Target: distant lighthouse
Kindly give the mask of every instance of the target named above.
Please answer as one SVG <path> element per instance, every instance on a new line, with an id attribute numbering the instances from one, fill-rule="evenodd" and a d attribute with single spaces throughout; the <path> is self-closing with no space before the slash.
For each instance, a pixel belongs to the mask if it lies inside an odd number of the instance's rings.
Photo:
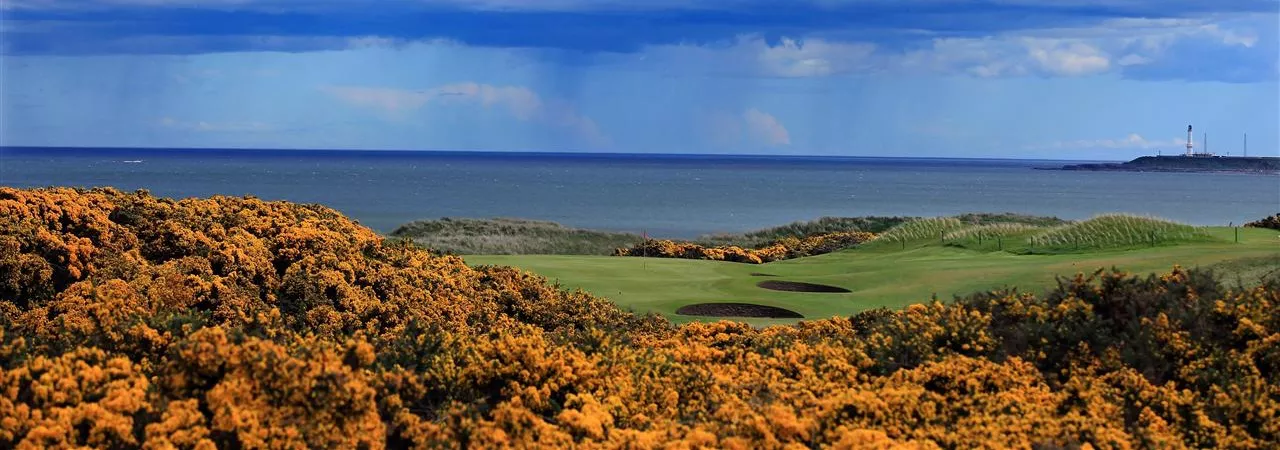
<path id="1" fill-rule="evenodd" d="M 1193 130 L 1192 125 L 1188 125 L 1187 131 L 1186 150 L 1186 156 L 1193 156 Z"/>

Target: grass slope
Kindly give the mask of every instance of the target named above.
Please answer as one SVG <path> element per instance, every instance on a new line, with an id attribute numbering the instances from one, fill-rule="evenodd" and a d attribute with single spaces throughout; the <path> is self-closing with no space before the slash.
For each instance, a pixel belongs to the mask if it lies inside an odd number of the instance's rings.
<path id="1" fill-rule="evenodd" d="M 901 250 L 940 245 L 983 251 L 1001 251 L 1018 254 L 1086 253 L 1096 251 L 1130 249 L 1219 240 L 1201 228 L 1156 218 L 1121 214 L 1103 214 L 1084 221 L 1055 223 L 1041 221 L 964 221 L 954 217 L 925 218 L 904 222 L 885 231 L 878 240 L 868 243 L 864 247 L 875 249 L 896 247 Z"/>
<path id="2" fill-rule="evenodd" d="M 968 249 L 935 243 L 901 248 L 895 245 L 877 246 L 761 265 L 708 261 L 628 257 L 561 256 L 532 255 L 514 256 L 466 256 L 466 262 L 475 265 L 512 265 L 546 276 L 567 288 L 580 288 L 604 297 L 636 312 L 660 312 L 674 321 L 715 320 L 674 315 L 675 310 L 687 304 L 709 302 L 745 302 L 787 308 L 814 320 L 879 307 L 899 307 L 928 300 L 934 295 L 947 299 L 953 295 L 1015 286 L 1035 292 L 1055 285 L 1055 275 L 1069 275 L 1113 266 L 1136 273 L 1163 272 L 1178 264 L 1187 267 L 1217 267 L 1243 274 L 1266 274 L 1280 258 L 1280 235 L 1275 230 L 1240 228 L 1240 243 L 1236 244 L 1232 227 L 1205 228 L 1210 240 L 1141 248 L 1096 250 L 1057 254 L 1018 254 Z M 837 286 L 853 291 L 846 294 L 818 294 L 770 291 L 756 287 L 756 283 L 766 279 L 809 282 Z M 755 325 L 793 323 L 794 319 L 744 319 Z M 758 277 L 751 273 L 767 273 L 777 277 Z"/>
<path id="3" fill-rule="evenodd" d="M 570 228 L 553 222 L 522 219 L 497 218 L 492 219 L 443 218 L 438 220 L 425 220 L 412 222 L 399 227 L 391 233 L 391 237 L 412 239 L 416 244 L 440 252 L 462 254 L 557 254 L 608 255 L 616 248 L 629 246 L 642 241 L 641 235 Z"/>
<path id="4" fill-rule="evenodd" d="M 511 218 L 476 219 L 472 218 L 443 218 L 436 220 L 420 220 L 400 226 L 388 236 L 395 238 L 409 238 L 422 247 L 445 253 L 464 254 L 507 254 L 610 255 L 615 248 L 629 247 L 642 241 L 642 237 L 636 234 L 572 228 L 554 222 Z M 731 245 L 746 248 L 758 248 L 784 238 L 804 238 L 827 233 L 861 231 L 877 233 L 920 219 L 912 217 L 824 217 L 814 220 L 796 222 L 775 227 L 741 233 L 708 235 L 697 238 L 693 242 L 710 247 Z M 976 213 L 962 215 L 947 219 L 968 225 L 996 224 L 1013 222 L 1041 226 L 1056 226 L 1067 222 L 1055 217 L 1028 216 L 1010 213 Z"/>
<path id="5" fill-rule="evenodd" d="M 861 231 L 879 233 L 915 218 L 907 217 L 871 217 L 824 217 L 809 221 L 799 221 L 784 225 L 742 233 L 709 235 L 698 238 L 694 242 L 707 246 L 726 246 L 731 245 L 747 248 L 759 247 L 784 238 L 795 238 L 802 239 L 806 237 L 829 233 Z"/>

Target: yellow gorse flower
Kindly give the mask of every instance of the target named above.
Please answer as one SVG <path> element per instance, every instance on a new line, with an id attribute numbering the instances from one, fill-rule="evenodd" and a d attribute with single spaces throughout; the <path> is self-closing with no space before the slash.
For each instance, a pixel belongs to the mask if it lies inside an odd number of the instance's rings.
<path id="1" fill-rule="evenodd" d="M 388 241 L 325 207 L 231 197 L 173 200 L 109 189 L 0 189 L 0 447 L 199 448 L 843 448 L 1275 448 L 1280 442 L 1280 287 L 1273 285 L 1224 291 L 1203 274 L 1176 267 L 1167 275 L 1145 278 L 1109 271 L 1063 279 L 1059 288 L 1045 295 L 996 291 L 959 299 L 762 329 L 730 321 L 674 326 L 657 316 L 637 317 L 587 293 L 560 290 L 539 277 L 512 268 L 470 267 L 457 257 L 437 256 L 401 241 Z M 763 263 L 871 238 L 864 234 L 783 240 L 758 249 L 704 248 L 661 240 L 645 243 L 663 255 Z"/>

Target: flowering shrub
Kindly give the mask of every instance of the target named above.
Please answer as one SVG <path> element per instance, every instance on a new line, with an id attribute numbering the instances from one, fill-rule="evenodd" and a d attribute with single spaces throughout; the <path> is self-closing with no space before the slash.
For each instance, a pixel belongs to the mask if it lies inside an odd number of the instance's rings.
<path id="1" fill-rule="evenodd" d="M 876 234 L 864 232 L 834 232 L 802 238 L 786 237 L 753 249 L 746 249 L 736 246 L 705 247 L 694 243 L 665 240 L 648 240 L 629 248 L 620 248 L 614 251 L 614 256 L 641 256 L 726 261 L 756 264 L 828 253 L 851 247 L 876 238 Z"/>
<path id="2" fill-rule="evenodd" d="M 1280 230 L 1280 213 L 1262 219 L 1244 224 L 1245 227 L 1266 228 L 1276 230 Z"/>
<path id="3" fill-rule="evenodd" d="M 408 244 L 384 241 L 325 207 L 222 197 L 176 201 L 111 190 L 0 190 L 0 448 L 68 447 L 141 448 L 783 448 L 1132 447 L 1276 448 L 1280 436 L 1280 284 L 1226 291 L 1206 273 L 1180 270 L 1147 279 L 1111 271 L 1065 279 L 1050 293 L 989 292 L 955 300 L 760 329 L 732 321 L 674 326 L 657 317 L 636 317 L 586 293 L 555 290 L 544 279 L 508 268 L 470 268 L 456 257 L 436 256 Z"/>

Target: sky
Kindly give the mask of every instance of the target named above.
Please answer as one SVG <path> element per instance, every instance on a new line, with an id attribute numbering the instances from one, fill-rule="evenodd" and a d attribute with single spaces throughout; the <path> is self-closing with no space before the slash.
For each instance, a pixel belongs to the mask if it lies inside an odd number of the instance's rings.
<path id="1" fill-rule="evenodd" d="M 966 157 L 1114 160 L 1184 151 L 1187 124 L 1194 124 L 1197 148 L 1207 132 L 1211 152 L 1241 154 L 1246 133 L 1250 155 L 1280 156 L 1280 0 L 644 0 L 0 0 L 0 146 L 283 148 Z"/>

